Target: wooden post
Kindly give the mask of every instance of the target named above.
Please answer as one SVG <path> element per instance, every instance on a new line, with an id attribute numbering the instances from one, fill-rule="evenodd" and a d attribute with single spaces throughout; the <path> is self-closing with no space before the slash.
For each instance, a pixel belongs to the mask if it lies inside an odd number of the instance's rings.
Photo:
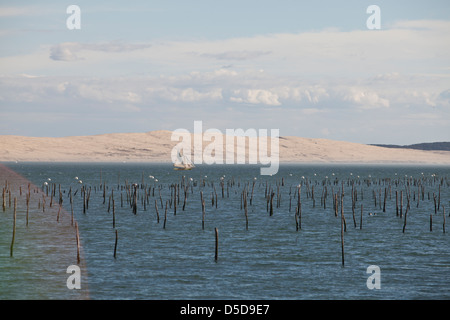
<path id="1" fill-rule="evenodd" d="M 202 230 L 204 230 L 204 229 L 205 216 L 206 212 L 205 202 L 202 195 Z"/>
<path id="2" fill-rule="evenodd" d="M 355 215 L 355 202 L 354 197 L 352 192 L 352 215 L 354 224 L 354 228 L 358 227 L 357 226 Z"/>
<path id="3" fill-rule="evenodd" d="M 76 233 L 76 237 L 77 253 L 77 262 L 79 265 L 80 261 L 80 243 L 79 234 L 78 225 L 76 221 L 75 223 Z"/>
<path id="4" fill-rule="evenodd" d="M 270 216 L 274 215 L 273 214 L 273 198 L 275 194 L 272 190 L 272 192 L 270 196 Z"/>
<path id="5" fill-rule="evenodd" d="M 83 197 L 83 213 L 86 213 L 86 191 L 83 185 L 82 189 Z"/>
<path id="6" fill-rule="evenodd" d="M 341 193 L 341 250 L 342 262 L 342 266 L 344 266 L 344 230 L 344 222 L 343 205 L 343 197 Z"/>
<path id="7" fill-rule="evenodd" d="M 420 186 L 418 186 L 418 193 L 417 206 L 416 205 L 417 209 L 419 207 L 420 199 Z"/>
<path id="8" fill-rule="evenodd" d="M 277 189 L 277 200 L 276 207 L 279 208 L 280 206 L 281 195 L 280 192 L 280 187 L 278 184 Z"/>
<path id="9" fill-rule="evenodd" d="M 248 209 L 247 200 L 247 196 L 248 195 L 244 194 L 244 207 L 246 222 L 246 230 L 248 230 Z M 250 198 L 250 202 L 251 204 L 251 200 Z"/>
<path id="10" fill-rule="evenodd" d="M 395 195 L 396 193 L 396 216 L 400 215 L 399 214 L 398 199 L 398 192 L 397 189 Z"/>
<path id="11" fill-rule="evenodd" d="M 59 209 L 57 215 L 57 222 L 59 222 L 59 218 L 61 209 L 61 205 L 59 205 Z"/>
<path id="12" fill-rule="evenodd" d="M 13 249 L 15 237 L 16 227 L 16 205 L 17 201 L 15 197 L 14 198 L 14 206 L 13 223 L 13 230 L 12 239 L 10 247 L 10 257 L 13 257 Z"/>
<path id="13" fill-rule="evenodd" d="M 177 185 L 175 185 L 174 190 L 174 215 L 176 215 L 177 205 Z"/>
<path id="14" fill-rule="evenodd" d="M 403 234 L 405 231 L 407 218 L 408 208 L 408 206 L 405 211 L 405 215 L 403 229 Z"/>
<path id="15" fill-rule="evenodd" d="M 134 187 L 133 203 L 133 212 L 136 216 L 137 212 L 137 187 Z"/>
<path id="16" fill-rule="evenodd" d="M 377 206 L 377 197 L 376 192 L 377 191 L 373 190 L 374 205 L 375 209 Z"/>
<path id="17" fill-rule="evenodd" d="M 343 204 L 344 193 L 341 193 L 341 216 L 343 220 L 344 230 L 344 232 L 348 231 L 346 229 L 346 221 L 344 213 L 344 209 Z"/>
<path id="18" fill-rule="evenodd" d="M 363 204 L 361 204 L 361 209 L 360 224 L 360 229 L 362 229 L 363 214 Z"/>
<path id="19" fill-rule="evenodd" d="M 165 229 L 167 218 L 168 201 L 169 200 L 166 200 L 165 213 L 163 227 Z"/>
<path id="20" fill-rule="evenodd" d="M 219 229 L 215 228 L 215 261 L 219 260 L 218 259 L 218 230 Z"/>
<path id="21" fill-rule="evenodd" d="M 29 206 L 30 196 L 31 198 L 30 190 L 28 190 L 28 193 L 26 195 L 26 203 L 27 207 L 26 212 L 26 225 L 28 228 L 29 214 Z"/>
<path id="22" fill-rule="evenodd" d="M 113 228 L 115 228 L 115 203 L 114 199 L 112 199 L 112 203 L 113 217 Z"/>
<path id="23" fill-rule="evenodd" d="M 437 212 L 437 207 L 436 196 L 433 191 L 434 206 L 435 210 L 435 215 Z"/>
<path id="24" fill-rule="evenodd" d="M 400 218 L 402 218 L 403 214 L 403 191 L 401 191 L 400 194 Z"/>
<path id="25" fill-rule="evenodd" d="M 335 195 L 334 193 L 335 201 L 335 217 L 336 217 L 340 216 L 338 215 L 339 209 L 338 194 L 337 192 Z"/>
<path id="26" fill-rule="evenodd" d="M 155 198 L 155 206 L 157 217 L 157 223 L 159 223 L 159 212 L 157 204 L 157 200 Z"/>
<path id="27" fill-rule="evenodd" d="M 187 187 L 185 187 L 184 190 L 184 200 L 182 209 L 183 211 L 185 210 L 185 206 L 187 201 Z"/>
<path id="28" fill-rule="evenodd" d="M 441 192 L 441 186 L 439 183 L 438 198 L 438 202 L 437 209 L 439 212 L 440 208 L 440 200 L 441 196 L 440 198 Z"/>
<path id="29" fill-rule="evenodd" d="M 6 209 L 6 205 L 5 192 L 5 188 L 3 188 L 2 195 L 3 200 L 2 201 L 2 209 L 4 213 Z"/>
<path id="30" fill-rule="evenodd" d="M 73 200 L 72 195 L 70 192 L 70 196 L 71 212 L 71 224 L 73 227 L 74 217 L 73 204 Z"/>
<path id="31" fill-rule="evenodd" d="M 298 208 L 297 206 L 298 212 L 298 226 L 301 231 L 302 227 L 302 218 L 301 201 L 301 184 L 300 187 L 298 189 Z"/>
<path id="32" fill-rule="evenodd" d="M 253 196 L 255 184 L 255 181 L 253 181 L 252 192 L 251 191 L 250 205 L 252 205 Z"/>
<path id="33" fill-rule="evenodd" d="M 445 206 L 443 206 L 443 233 L 445 233 Z"/>
<path id="34" fill-rule="evenodd" d="M 117 247 L 118 239 L 118 231 L 119 230 L 115 229 L 115 238 L 114 253 L 114 258 L 116 258 Z"/>
<path id="35" fill-rule="evenodd" d="M 202 202 L 202 230 L 204 230 L 205 214 L 205 205 L 203 200 Z"/>

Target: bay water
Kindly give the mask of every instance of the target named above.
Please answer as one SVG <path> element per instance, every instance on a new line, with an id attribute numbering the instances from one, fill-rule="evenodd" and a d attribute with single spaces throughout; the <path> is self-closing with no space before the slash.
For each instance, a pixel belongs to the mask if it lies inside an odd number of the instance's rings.
<path id="1" fill-rule="evenodd" d="M 10 256 L 13 215 L 9 205 L 0 215 L 0 299 L 240 299 L 321 300 L 352 299 L 450 299 L 450 209 L 449 166 L 289 164 L 282 165 L 275 176 L 262 176 L 258 165 L 200 165 L 190 171 L 175 171 L 170 164 L 116 163 L 6 163 L 5 165 L 31 183 L 42 193 L 30 208 L 29 223 L 25 226 L 25 209 L 22 198 L 17 214 L 14 256 Z M 68 289 L 68 266 L 81 264 L 81 289 Z M 57 203 L 61 191 L 62 211 L 50 213 L 49 204 L 52 190 L 56 190 L 53 201 Z M 345 220 L 344 243 L 344 265 L 342 261 L 341 215 L 341 193 Z M 78 262 L 74 221 L 78 227 L 82 250 L 82 260 Z M 373 274 L 369 266 L 378 266 L 377 288 L 371 288 Z M 83 208 L 83 188 L 90 191 L 88 206 Z M 400 194 L 404 197 L 401 217 L 397 210 Z M 218 232 L 218 256 L 215 260 L 215 228 Z M 243 191 L 247 197 L 247 217 L 243 205 Z M 334 208 L 334 195 L 338 195 L 338 215 Z M 133 199 L 136 191 L 136 213 L 129 201 Z M 47 212 L 42 210 L 42 196 L 46 198 Z M 301 205 L 301 216 L 297 210 L 299 188 Z M 435 198 L 440 209 L 435 211 Z M 205 204 L 203 213 L 201 196 Z M 269 203 L 272 194 L 272 211 Z"/>

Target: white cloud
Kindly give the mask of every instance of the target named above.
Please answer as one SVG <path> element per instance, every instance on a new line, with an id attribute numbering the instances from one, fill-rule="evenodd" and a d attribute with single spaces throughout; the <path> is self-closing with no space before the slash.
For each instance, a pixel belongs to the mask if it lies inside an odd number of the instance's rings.
<path id="1" fill-rule="evenodd" d="M 59 45 L 53 46 L 50 50 L 50 57 L 52 60 L 63 61 L 75 61 L 80 59 L 76 54 L 79 49 L 79 48 L 78 44 L 72 43 L 66 43 L 63 45 Z"/>
<path id="2" fill-rule="evenodd" d="M 217 53 L 205 53 L 199 54 L 200 56 L 209 58 L 213 58 L 219 60 L 236 60 L 240 61 L 249 60 L 255 59 L 261 56 L 267 55 L 271 53 L 270 51 L 251 51 L 244 50 L 240 51 L 229 51 Z"/>
<path id="3" fill-rule="evenodd" d="M 27 6 L 25 7 L 0 7 L 0 17 L 7 17 L 26 16 L 36 14 L 37 11 L 39 11 L 37 7 Z"/>
<path id="4" fill-rule="evenodd" d="M 61 43 L 50 48 L 50 57 L 52 60 L 63 61 L 72 61 L 79 60 L 84 58 L 78 56 L 79 53 L 84 51 L 95 51 L 99 52 L 112 53 L 127 52 L 144 49 L 151 47 L 151 44 L 140 44 L 126 43 L 114 41 L 115 42 L 99 43 L 89 43 L 67 42 Z"/>
<path id="5" fill-rule="evenodd" d="M 278 87 L 274 89 L 278 96 L 285 101 L 290 101 L 298 103 L 302 103 L 302 105 L 315 105 L 329 100 L 330 96 L 329 89 L 328 90 L 321 85 L 317 85 L 305 83 L 301 83 L 300 85 Z M 304 80 L 300 82 L 305 82 Z"/>
<path id="6" fill-rule="evenodd" d="M 238 89 L 233 91 L 233 95 L 230 99 L 230 101 L 235 102 L 241 103 L 260 104 L 272 106 L 277 106 L 281 105 L 278 95 L 274 93 L 269 90 L 259 89 Z"/>
<path id="7" fill-rule="evenodd" d="M 311 78 L 344 77 L 352 78 L 371 75 L 383 74 L 432 73 L 443 72 L 443 68 L 450 65 L 450 44 L 447 37 L 450 32 L 450 21 L 422 21 L 401 21 L 386 29 L 375 31 L 368 30 L 344 31 L 329 29 L 316 32 L 285 33 L 215 40 L 169 41 L 155 41 L 151 43 L 130 43 L 123 41 L 113 41 L 98 43 L 74 42 L 65 42 L 54 45 L 43 45 L 37 50 L 21 56 L 1 57 L 0 64 L 4 67 L 3 74 L 38 73 L 68 75 L 90 75 L 94 66 L 98 76 L 156 72 L 167 75 L 185 75 L 195 71 L 205 74 L 220 67 L 219 63 L 231 64 L 235 71 L 243 72 L 262 69 L 274 75 Z M 42 47 L 47 51 L 46 56 L 49 61 L 62 61 L 77 62 L 72 69 L 61 69 L 60 64 L 53 64 L 42 61 Z"/>
<path id="8" fill-rule="evenodd" d="M 349 102 L 363 108 L 389 107 L 390 104 L 388 100 L 379 96 L 376 92 L 367 88 L 361 88 L 355 87 L 349 86 L 351 87 L 339 88 L 336 93 L 339 96 L 341 96 L 343 101 Z"/>
<path id="9" fill-rule="evenodd" d="M 151 104 L 158 101 L 166 101 L 180 103 L 209 102 L 224 107 L 242 104 L 257 105 L 261 107 L 276 106 L 303 109 L 307 113 L 314 110 L 352 108 L 361 109 L 415 107 L 415 108 L 449 106 L 449 97 L 450 77 L 427 75 L 406 76 L 398 73 L 360 79 L 341 79 L 329 78 L 314 82 L 303 79 L 294 80 L 266 73 L 262 75 L 258 72 L 239 72 L 227 69 L 219 69 L 213 71 L 192 73 L 166 77 L 135 76 L 106 78 L 86 77 L 51 77 L 27 75 L 0 77 L 1 90 L 0 95 L 4 101 L 26 102 L 41 101 L 51 101 L 55 99 L 73 99 L 102 102 L 108 104 L 114 103 Z"/>
<path id="10" fill-rule="evenodd" d="M 188 102 L 211 101 L 215 101 L 222 100 L 222 90 L 219 88 L 214 88 L 200 92 L 192 88 L 187 88 L 183 89 L 174 87 L 151 87 L 146 89 L 147 94 L 148 93 L 147 97 L 151 99 L 160 99 L 175 102 L 181 102 L 179 103 Z"/>

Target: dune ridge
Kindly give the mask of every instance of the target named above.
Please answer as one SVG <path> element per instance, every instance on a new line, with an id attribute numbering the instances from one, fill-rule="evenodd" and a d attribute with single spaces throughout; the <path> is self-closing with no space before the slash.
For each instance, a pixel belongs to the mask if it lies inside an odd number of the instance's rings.
<path id="1" fill-rule="evenodd" d="M 159 130 L 142 133 L 113 133 L 85 136 L 51 137 L 32 137 L 9 135 L 0 135 L 0 162 L 19 161 L 81 162 L 171 162 L 171 151 L 178 142 L 171 140 L 172 131 Z M 450 151 L 430 151 L 406 149 L 395 149 L 335 140 L 284 136 L 279 138 L 279 158 L 281 163 L 400 163 L 423 164 L 450 164 Z M 203 148 L 209 145 L 211 141 L 203 140 Z M 227 139 L 223 137 L 224 151 Z M 248 160 L 248 149 L 246 158 Z"/>

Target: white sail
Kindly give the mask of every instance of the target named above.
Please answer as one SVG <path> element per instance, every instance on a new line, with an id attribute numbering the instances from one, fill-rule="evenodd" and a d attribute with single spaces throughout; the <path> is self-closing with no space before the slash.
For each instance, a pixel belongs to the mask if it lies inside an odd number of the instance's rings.
<path id="1" fill-rule="evenodd" d="M 189 170 L 195 167 L 193 163 L 189 160 L 189 158 L 182 154 L 183 153 L 179 151 L 177 155 L 178 159 L 179 162 L 174 163 L 174 169 L 177 170 Z"/>

